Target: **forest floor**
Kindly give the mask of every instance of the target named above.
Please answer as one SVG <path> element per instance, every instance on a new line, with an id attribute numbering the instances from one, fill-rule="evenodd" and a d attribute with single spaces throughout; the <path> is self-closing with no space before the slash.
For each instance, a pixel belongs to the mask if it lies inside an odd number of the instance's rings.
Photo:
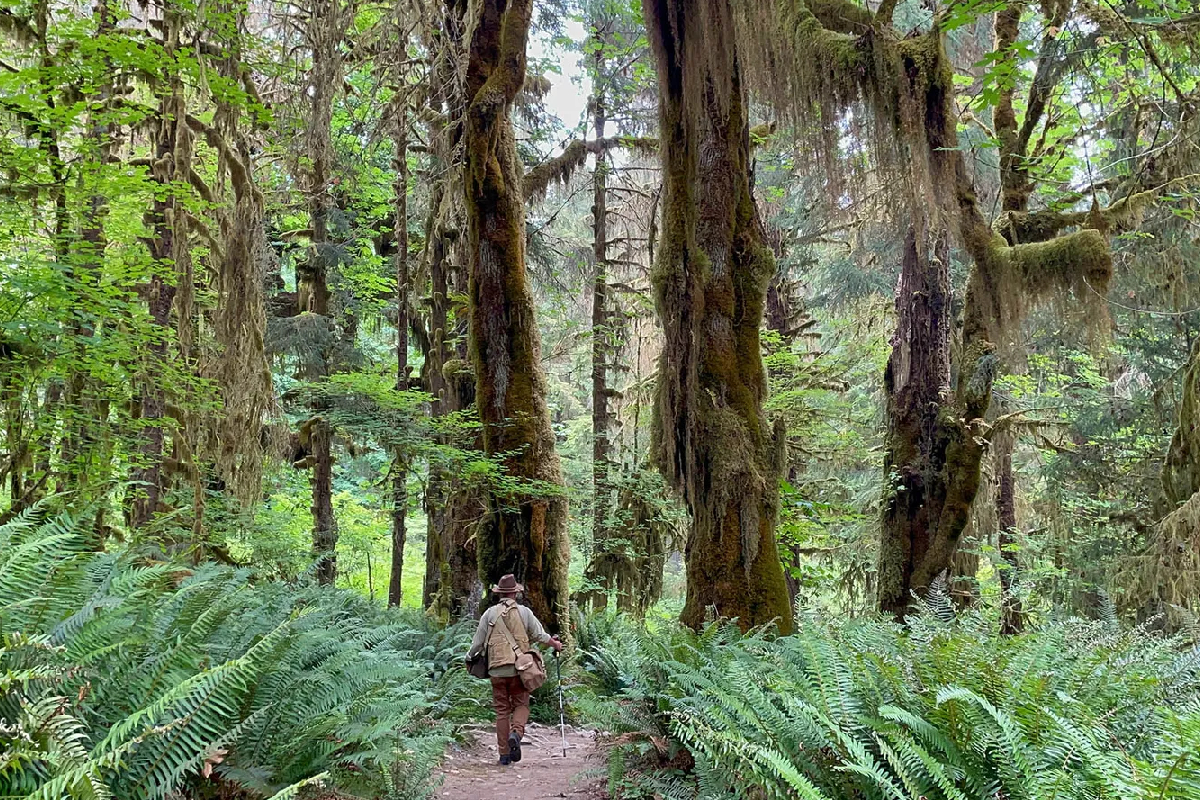
<path id="1" fill-rule="evenodd" d="M 567 754 L 563 757 L 562 738 L 558 727 L 531 724 L 524 734 L 521 762 L 505 767 L 498 765 L 494 728 L 471 729 L 466 734 L 466 743 L 450 747 L 439 773 L 444 780 L 436 796 L 440 800 L 543 800 L 547 798 L 570 798 L 574 800 L 601 800 L 605 797 L 602 774 L 604 763 L 593 732 L 567 727 Z"/>

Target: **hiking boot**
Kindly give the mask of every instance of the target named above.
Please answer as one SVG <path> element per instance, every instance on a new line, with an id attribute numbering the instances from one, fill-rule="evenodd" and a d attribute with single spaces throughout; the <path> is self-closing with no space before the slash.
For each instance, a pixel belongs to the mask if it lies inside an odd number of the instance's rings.
<path id="1" fill-rule="evenodd" d="M 500 755 L 499 758 L 499 764 L 502 766 L 506 766 L 510 765 L 511 761 L 511 757 L 508 755 Z"/>
<path id="2" fill-rule="evenodd" d="M 509 755 L 510 762 L 515 763 L 521 761 L 521 743 L 520 738 L 515 732 L 511 732 L 508 739 Z"/>

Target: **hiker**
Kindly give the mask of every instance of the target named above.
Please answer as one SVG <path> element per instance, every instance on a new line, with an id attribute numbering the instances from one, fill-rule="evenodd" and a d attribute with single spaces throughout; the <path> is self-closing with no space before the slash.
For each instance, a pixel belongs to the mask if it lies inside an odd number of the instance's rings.
<path id="1" fill-rule="evenodd" d="M 533 642 L 549 646 L 559 653 L 563 646 L 558 639 L 547 634 L 532 610 L 517 603 L 516 598 L 525 589 L 512 574 L 506 574 L 491 589 L 499 598 L 499 602 L 486 610 L 481 618 L 468 655 L 469 660 L 477 658 L 486 648 L 488 672 L 493 691 L 493 702 L 496 713 L 496 729 L 500 765 L 507 765 L 521 760 L 521 741 L 529 715 L 530 692 L 517 674 L 516 661 L 518 654 L 528 652 Z"/>

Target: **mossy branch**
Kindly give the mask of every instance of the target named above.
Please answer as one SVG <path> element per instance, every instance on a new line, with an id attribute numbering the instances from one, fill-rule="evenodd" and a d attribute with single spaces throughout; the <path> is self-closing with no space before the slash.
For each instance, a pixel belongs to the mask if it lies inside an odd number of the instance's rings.
<path id="1" fill-rule="evenodd" d="M 1108 242 L 1098 230 L 1086 229 L 1076 233 L 1044 242 L 1001 247 L 999 252 L 1019 284 L 1017 288 L 1023 295 L 1035 299 L 1066 290 L 1077 288 L 1080 280 L 1085 280 L 1095 289 L 1102 292 L 1106 289 L 1112 273 L 1112 257 Z"/>
<path id="2" fill-rule="evenodd" d="M 189 182 L 203 200 L 207 203 L 216 206 L 218 202 L 212 190 L 194 168 L 188 168 L 188 178 Z"/>
<path id="3" fill-rule="evenodd" d="M 806 0 L 805 4 L 815 18 L 819 20 L 823 27 L 836 32 L 859 35 L 864 33 L 878 21 L 891 25 L 891 14 L 896 4 L 896 0 L 883 0 L 878 14 L 874 15 L 865 7 L 849 0 Z"/>
<path id="4" fill-rule="evenodd" d="M 243 161 L 225 139 L 215 128 L 188 114 L 186 121 L 189 128 L 205 137 L 207 144 L 219 153 L 227 164 L 232 184 L 236 195 L 240 198 L 251 195 L 257 191 L 250 178 L 250 174 Z"/>
<path id="5" fill-rule="evenodd" d="M 203 220 L 190 213 L 186 213 L 186 218 L 189 229 L 198 235 L 212 251 L 218 262 L 224 261 L 225 257 L 224 250 L 220 243 L 214 235 L 211 230 Z"/>
<path id="6" fill-rule="evenodd" d="M 1178 177 L 1150 189 L 1130 194 L 1116 201 L 1103 211 L 1104 216 L 1112 228 L 1119 231 L 1135 227 L 1142 212 L 1168 190 L 1180 186 L 1200 186 L 1200 172 Z"/>
<path id="7" fill-rule="evenodd" d="M 1122 232 L 1136 227 L 1141 214 L 1165 192 L 1176 187 L 1194 185 L 1200 185 L 1200 173 L 1178 177 L 1155 187 L 1122 197 L 1105 208 L 1086 211 L 1066 212 L 1047 210 L 1032 212 L 1007 212 L 1001 215 L 992 226 L 994 231 L 1003 237 L 1010 244 L 1026 244 L 1044 242 L 1056 237 L 1065 229 L 1089 224 L 1107 232 Z"/>
<path id="8" fill-rule="evenodd" d="M 501 118 L 501 111 L 510 105 L 524 86 L 526 69 L 526 47 L 532 12 L 532 0 L 513 0 L 508 4 L 492 0 L 480 0 L 479 18 L 472 36 L 470 51 L 484 56 L 468 60 L 467 89 L 469 100 L 466 118 L 474 130 L 474 141 L 495 141 L 494 128 Z M 480 159 L 477 163 L 482 166 L 487 159 Z M 475 180 L 481 180 L 483 175 L 474 175 Z"/>
<path id="9" fill-rule="evenodd" d="M 526 172 L 523 181 L 523 190 L 525 201 L 538 201 L 543 200 L 551 185 L 567 183 L 575 171 L 583 166 L 589 154 L 598 155 L 614 148 L 622 148 L 636 150 L 645 153 L 657 153 L 658 139 L 641 137 L 610 137 L 598 140 L 574 140 L 569 143 L 562 154 L 539 165 Z"/>

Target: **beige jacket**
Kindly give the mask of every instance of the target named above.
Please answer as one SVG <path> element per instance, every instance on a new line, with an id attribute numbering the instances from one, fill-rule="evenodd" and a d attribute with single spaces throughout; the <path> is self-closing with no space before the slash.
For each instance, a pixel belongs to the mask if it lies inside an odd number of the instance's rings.
<path id="1" fill-rule="evenodd" d="M 519 605 L 509 597 L 486 610 L 481 618 L 468 655 L 473 657 L 487 647 L 489 658 L 489 676 L 494 677 L 512 677 L 516 675 L 515 656 L 508 645 L 503 633 L 495 623 L 501 612 L 508 611 L 509 628 L 519 646 L 527 648 L 533 643 L 548 644 L 552 639 L 530 608 Z M 516 615 L 521 624 L 514 624 L 512 614 Z M 523 642 L 521 633 L 525 634 Z"/>

